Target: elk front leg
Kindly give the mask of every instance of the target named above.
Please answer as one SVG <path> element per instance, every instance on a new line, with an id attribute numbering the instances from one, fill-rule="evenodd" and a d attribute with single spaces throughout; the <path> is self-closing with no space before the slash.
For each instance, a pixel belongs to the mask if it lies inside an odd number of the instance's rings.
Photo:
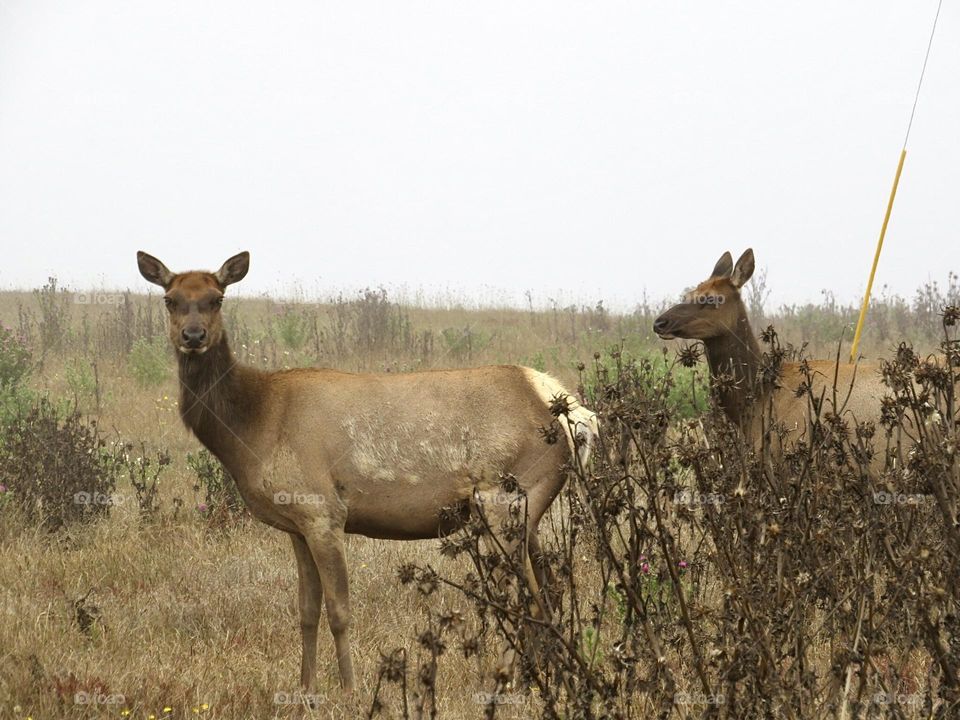
<path id="1" fill-rule="evenodd" d="M 301 535 L 290 534 L 297 563 L 298 573 L 298 599 L 301 625 L 302 645 L 301 685 L 306 693 L 311 694 L 315 691 L 316 673 L 317 639 L 321 602 L 323 598 L 323 585 L 312 555 L 305 539 Z"/>
<path id="2" fill-rule="evenodd" d="M 342 688 L 350 693 L 355 687 L 349 639 L 350 616 L 348 578 L 343 542 L 343 530 L 339 529 L 318 528 L 315 526 L 305 533 L 305 539 L 315 563 L 323 588 L 329 626 L 334 639 Z"/>

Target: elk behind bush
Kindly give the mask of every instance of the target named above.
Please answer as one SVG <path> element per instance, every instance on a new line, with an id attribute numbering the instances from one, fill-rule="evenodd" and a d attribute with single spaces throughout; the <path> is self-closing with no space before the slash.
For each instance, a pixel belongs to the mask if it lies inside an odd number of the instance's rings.
<path id="1" fill-rule="evenodd" d="M 663 339 L 681 338 L 701 340 L 704 346 L 716 397 L 725 415 L 758 445 L 766 433 L 776 430 L 781 440 L 809 442 L 813 416 L 835 416 L 851 424 L 866 422 L 878 426 L 881 416 L 881 400 L 885 392 L 878 364 L 861 362 L 851 366 L 831 360 L 806 360 L 802 362 L 784 362 L 784 357 L 771 355 L 765 363 L 739 291 L 753 274 L 755 263 L 752 249 L 747 249 L 734 265 L 729 251 L 720 257 L 709 278 L 687 293 L 683 301 L 660 315 L 653 324 L 654 331 Z M 871 461 L 876 468 L 883 465 L 883 454 L 877 452 Z"/>

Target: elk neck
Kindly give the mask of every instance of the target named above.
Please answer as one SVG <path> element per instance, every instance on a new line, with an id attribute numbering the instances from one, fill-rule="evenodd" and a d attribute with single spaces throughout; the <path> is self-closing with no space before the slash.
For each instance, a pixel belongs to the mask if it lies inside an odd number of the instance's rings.
<path id="1" fill-rule="evenodd" d="M 718 336 L 705 340 L 704 344 L 712 381 L 720 406 L 730 420 L 745 432 L 749 432 L 755 404 L 763 399 L 764 390 L 758 386 L 757 381 L 761 358 L 759 344 L 754 336 L 745 312 L 742 308 L 733 326 Z"/>
<path id="2" fill-rule="evenodd" d="M 178 353 L 178 366 L 180 382 L 180 414 L 184 423 L 210 451 L 228 465 L 226 457 L 234 456 L 246 446 L 248 437 L 263 406 L 263 385 L 267 373 L 239 365 L 234 356 L 224 332 L 220 341 L 200 355 Z"/>

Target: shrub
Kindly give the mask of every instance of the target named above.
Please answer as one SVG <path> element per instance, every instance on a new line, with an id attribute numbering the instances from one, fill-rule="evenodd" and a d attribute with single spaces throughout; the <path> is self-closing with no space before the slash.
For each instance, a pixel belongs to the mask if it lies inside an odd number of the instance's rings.
<path id="1" fill-rule="evenodd" d="M 196 476 L 197 481 L 194 487 L 195 491 L 204 490 L 204 502 L 198 506 L 198 510 L 209 519 L 211 525 L 227 525 L 247 515 L 246 509 L 234 482 L 220 462 L 204 448 L 196 453 L 187 453 L 187 464 Z"/>
<path id="2" fill-rule="evenodd" d="M 522 364 L 540 372 L 546 372 L 547 368 L 545 358 L 542 350 L 538 350 L 532 357 L 525 359 Z"/>
<path id="3" fill-rule="evenodd" d="M 381 288 L 377 290 L 365 289 L 356 300 L 347 300 L 340 296 L 334 302 L 332 308 L 332 325 L 329 330 L 329 336 L 336 354 L 340 357 L 355 356 L 366 361 L 388 357 L 392 360 L 405 353 L 423 358 L 433 347 L 432 333 L 425 331 L 418 333 L 414 331 L 410 317 L 404 308 L 389 299 L 386 289 Z"/>
<path id="4" fill-rule="evenodd" d="M 160 477 L 165 467 L 170 464 L 170 457 L 166 450 L 159 448 L 152 457 L 146 450 L 145 444 L 141 443 L 139 455 L 132 457 L 129 453 L 133 450 L 133 446 L 129 444 L 124 445 L 123 463 L 126 476 L 133 486 L 138 507 L 142 519 L 155 518 L 160 513 Z"/>
<path id="5" fill-rule="evenodd" d="M 444 353 L 457 360 L 472 360 L 475 354 L 480 353 L 489 342 L 490 338 L 483 333 L 472 329 L 468 326 L 462 329 L 454 328 L 444 328 L 441 333 L 441 338 L 445 349 Z"/>
<path id="6" fill-rule="evenodd" d="M 33 357 L 28 345 L 21 336 L 0 324 L 0 426 L 6 425 L 33 402 L 33 393 L 23 384 L 33 369 Z"/>
<path id="7" fill-rule="evenodd" d="M 12 389 L 0 392 L 0 428 L 7 427 L 37 402 L 37 394 L 29 388 L 24 386 L 18 386 Z"/>
<path id="8" fill-rule="evenodd" d="M 33 366 L 32 354 L 25 341 L 10 329 L 0 324 L 0 392 L 20 386 L 25 381 Z"/>
<path id="9" fill-rule="evenodd" d="M 296 351 L 301 349 L 305 344 L 311 332 L 312 326 L 312 320 L 306 311 L 299 309 L 295 306 L 284 306 L 275 317 L 275 321 L 280 339 L 287 349 Z"/>
<path id="10" fill-rule="evenodd" d="M 960 378 L 960 341 L 948 334 L 935 357 L 920 356 L 905 342 L 881 372 L 887 395 L 876 401 L 883 414 L 877 424 L 835 414 L 813 396 L 813 369 L 802 364 L 803 382 L 786 392 L 809 393 L 808 432 L 792 438 L 774 416 L 764 415 L 772 434 L 759 449 L 720 413 L 702 425 L 682 418 L 682 406 L 670 400 L 671 374 L 696 363 L 696 353 L 684 348 L 665 376 L 650 358 L 627 362 L 621 354 L 594 368 L 592 408 L 604 419 L 590 469 L 575 468 L 559 499 L 552 530 L 541 525 L 540 550 L 527 561 L 516 550 L 526 537 L 525 499 L 514 478 L 503 478 L 503 490 L 516 496 L 508 512 L 490 512 L 479 502 L 463 529 L 441 540 L 442 554 L 466 560 L 459 570 L 408 562 L 399 568 L 399 580 L 420 596 L 416 655 L 406 656 L 402 648 L 383 656 L 369 716 L 387 709 L 400 717 L 424 717 L 437 709 L 437 664 L 457 651 L 475 654 L 485 633 L 521 657 L 519 684 L 536 692 L 507 695 L 509 672 L 492 677 L 492 693 L 481 693 L 486 717 L 494 717 L 501 702 L 526 702 L 525 718 L 688 717 L 948 717 L 960 701 L 960 536 L 956 512 L 960 504 L 960 433 L 955 392 Z M 768 330 L 763 366 L 775 373 L 786 354 Z M 960 307 L 942 311 L 944 331 L 960 326 Z M 889 445 L 883 470 L 871 466 L 872 454 Z M 532 566 L 543 591 L 533 596 L 527 581 Z M 476 615 L 468 626 L 451 597 Z"/>
<path id="11" fill-rule="evenodd" d="M 73 400 L 76 406 L 80 406 L 91 400 L 95 400 L 99 411 L 99 385 L 95 365 L 78 359 L 74 359 L 66 365 L 64 373 Z"/>
<path id="12" fill-rule="evenodd" d="M 131 373 L 138 384 L 145 387 L 160 385 L 170 376 L 168 344 L 163 337 L 157 336 L 150 339 L 140 338 L 135 341 L 129 357 L 129 365 Z"/>
<path id="13" fill-rule="evenodd" d="M 43 397 L 25 412 L 21 412 L 2 428 L 0 435 L 0 485 L 4 485 L 4 504 L 14 504 L 28 521 L 55 530 L 69 523 L 95 520 L 107 515 L 114 501 L 113 494 L 121 468 L 117 454 L 101 438 L 95 422 L 83 420 L 77 411 L 65 413 Z"/>
<path id="14" fill-rule="evenodd" d="M 620 347 L 612 349 L 607 355 L 595 354 L 596 370 L 585 379 L 585 391 L 589 407 L 602 400 L 597 396 L 598 382 L 616 385 L 622 377 L 627 386 L 647 397 L 651 396 L 662 402 L 679 418 L 690 418 L 706 412 L 709 406 L 710 391 L 708 373 L 695 366 L 699 356 L 698 345 L 692 345 L 677 355 L 677 359 L 671 359 L 666 352 L 639 351 L 636 355 Z"/>
<path id="15" fill-rule="evenodd" d="M 58 352 L 63 348 L 70 333 L 71 295 L 64 289 L 59 287 L 55 277 L 49 277 L 47 283 L 40 290 L 33 290 L 40 309 L 40 319 L 39 324 L 41 349 L 44 357 L 51 351 Z"/>

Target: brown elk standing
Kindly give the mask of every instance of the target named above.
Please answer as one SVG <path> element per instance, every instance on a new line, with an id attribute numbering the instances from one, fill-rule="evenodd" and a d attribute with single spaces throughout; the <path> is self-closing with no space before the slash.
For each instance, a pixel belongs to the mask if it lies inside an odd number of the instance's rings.
<path id="1" fill-rule="evenodd" d="M 350 618 L 344 533 L 403 540 L 435 538 L 456 528 L 468 515 L 470 506 L 500 494 L 499 475 L 512 474 L 526 498 L 528 528 L 524 552 L 526 577 L 535 598 L 544 569 L 531 567 L 530 555 L 538 556 L 537 523 L 563 485 L 567 461 L 586 463 L 597 429 L 596 415 L 579 405 L 553 378 L 525 367 L 501 366 L 395 374 L 354 374 L 327 369 L 298 369 L 270 373 L 239 365 L 229 348 L 220 311 L 226 287 L 245 278 L 250 258 L 246 251 L 228 259 L 216 273 L 193 271 L 175 274 L 154 257 L 138 252 L 138 268 L 145 279 L 162 287 L 169 314 L 170 339 L 177 352 L 180 383 L 180 412 L 184 423 L 225 466 L 254 517 L 290 535 L 298 567 L 302 643 L 301 685 L 310 693 L 315 685 L 317 636 L 321 600 L 325 600 L 329 626 L 334 638 L 342 687 L 355 687 L 348 633 Z M 568 441 L 546 444 L 540 431 L 558 421 Z M 491 503 L 487 513 L 497 513 L 501 503 Z"/>
<path id="2" fill-rule="evenodd" d="M 882 397 L 887 393 L 877 365 L 862 362 L 855 365 L 839 364 L 833 361 L 807 361 L 812 374 L 809 392 L 794 392 L 808 381 L 800 363 L 783 362 L 776 383 L 764 383 L 760 377 L 762 353 L 750 325 L 739 289 L 751 278 L 755 265 L 753 250 L 748 248 L 734 265 L 730 252 L 725 252 L 716 264 L 710 277 L 687 294 L 682 302 L 668 309 L 655 320 L 653 329 L 663 339 L 681 338 L 702 340 L 720 407 L 729 419 L 742 430 L 745 436 L 758 444 L 771 417 L 782 424 L 787 432 L 785 441 L 794 442 L 806 434 L 811 420 L 811 397 L 823 400 L 822 413 L 832 412 L 856 421 L 879 421 Z M 883 463 L 882 452 L 874 456 L 875 467 Z"/>

